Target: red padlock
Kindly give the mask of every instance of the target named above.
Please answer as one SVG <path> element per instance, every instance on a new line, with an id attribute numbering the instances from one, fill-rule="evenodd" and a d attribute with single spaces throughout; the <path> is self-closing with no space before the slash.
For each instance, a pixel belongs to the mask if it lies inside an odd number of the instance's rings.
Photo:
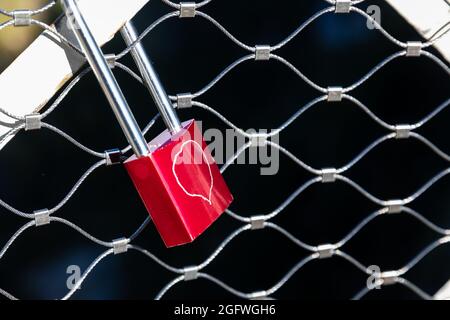
<path id="1" fill-rule="evenodd" d="M 194 120 L 183 123 L 183 129 L 174 135 L 167 130 L 149 143 L 152 149 L 147 157 L 132 157 L 125 162 L 125 166 L 165 243 L 169 247 L 193 241 L 199 235 L 227 209 L 233 199 L 214 160 L 209 152 L 206 144 L 201 137 L 201 133 Z"/>
<path id="2" fill-rule="evenodd" d="M 127 23 L 122 30 L 122 34 L 127 44 L 132 46 L 131 52 L 135 61 L 168 129 L 147 144 L 109 67 L 74 0 L 62 0 L 66 12 L 70 12 L 74 32 L 126 136 L 135 154 L 124 163 L 126 168 L 166 246 L 170 247 L 192 242 L 225 211 L 232 202 L 233 198 L 194 120 L 181 124 L 167 95 L 141 44 L 137 41 L 137 35 L 131 23 Z"/>

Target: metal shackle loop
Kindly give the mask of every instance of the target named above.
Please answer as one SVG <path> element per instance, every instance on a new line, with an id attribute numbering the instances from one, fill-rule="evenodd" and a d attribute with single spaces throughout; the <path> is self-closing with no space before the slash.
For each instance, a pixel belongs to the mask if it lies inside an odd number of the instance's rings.
<path id="1" fill-rule="evenodd" d="M 141 42 L 135 43 L 138 38 L 136 30 L 131 21 L 128 21 L 121 30 L 122 37 L 127 45 L 129 46 L 133 45 L 131 52 L 133 58 L 143 78 L 143 80 L 151 95 L 166 126 L 171 133 L 174 134 L 180 131 L 182 127 L 180 121 L 166 92 L 160 80 L 158 75 L 146 53 L 146 52 Z"/>
<path id="2" fill-rule="evenodd" d="M 83 16 L 75 0 L 62 0 L 62 5 L 69 22 L 83 52 L 109 102 L 122 129 L 136 156 L 140 157 L 148 155 L 149 151 L 148 146 L 144 137 L 116 80 L 103 54 Z"/>

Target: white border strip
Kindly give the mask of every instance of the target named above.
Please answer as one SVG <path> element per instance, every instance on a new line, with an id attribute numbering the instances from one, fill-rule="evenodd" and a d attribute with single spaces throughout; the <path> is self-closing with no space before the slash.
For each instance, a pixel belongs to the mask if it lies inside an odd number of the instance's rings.
<path id="1" fill-rule="evenodd" d="M 435 294 L 434 299 L 439 300 L 450 300 L 450 281 Z"/>
<path id="2" fill-rule="evenodd" d="M 45 31 L 0 75 L 1 101 L 0 106 L 11 113 L 19 116 L 23 116 L 39 111 L 51 99 L 82 65 L 82 61 L 77 53 L 70 52 L 70 50 L 59 45 L 59 41 Z M 150 0 L 79 0 L 79 6 L 97 41 L 102 45 L 109 41 L 127 21 L 131 19 Z M 0 113 L 0 122 L 13 125 L 15 121 Z M 0 136 L 10 130 L 6 127 L 0 126 Z"/>
<path id="3" fill-rule="evenodd" d="M 389 4 L 399 12 L 424 38 L 428 40 L 443 26 L 450 21 L 450 5 L 444 0 L 386 0 Z M 450 31 L 444 36 L 435 43 L 436 48 L 450 63 Z"/>

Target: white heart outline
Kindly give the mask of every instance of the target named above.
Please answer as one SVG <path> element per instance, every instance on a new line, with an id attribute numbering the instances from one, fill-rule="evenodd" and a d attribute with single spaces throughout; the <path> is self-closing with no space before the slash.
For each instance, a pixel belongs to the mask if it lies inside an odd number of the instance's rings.
<path id="1" fill-rule="evenodd" d="M 199 143 L 191 139 L 186 141 L 182 144 L 180 149 L 175 155 L 173 161 L 172 168 L 172 172 L 175 177 L 177 182 L 180 187 L 185 193 L 187 195 L 191 197 L 198 197 L 202 199 L 212 205 L 211 196 L 212 198 L 212 192 L 214 184 L 214 180 L 212 172 L 211 167 L 202 147 Z M 190 143 L 192 143 L 202 151 L 202 157 L 206 162 L 208 166 L 209 174 L 210 174 L 211 182 L 208 198 L 207 198 L 203 195 L 199 194 L 195 194 L 189 193 L 180 181 L 178 176 L 177 176 L 175 168 L 176 164 L 176 161 L 181 153 L 182 153 L 185 146 Z"/>

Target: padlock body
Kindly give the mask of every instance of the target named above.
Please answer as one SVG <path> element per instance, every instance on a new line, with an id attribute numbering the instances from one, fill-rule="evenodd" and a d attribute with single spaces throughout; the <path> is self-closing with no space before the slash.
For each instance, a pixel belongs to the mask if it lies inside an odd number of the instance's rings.
<path id="1" fill-rule="evenodd" d="M 124 164 L 134 184 L 166 246 L 171 247 L 191 242 L 210 226 L 231 204 L 233 198 L 209 150 L 195 121 L 191 120 L 183 123 L 183 129 L 175 135 L 171 135 L 168 130 L 165 131 L 149 143 L 150 153 L 144 157 L 131 156 Z"/>

